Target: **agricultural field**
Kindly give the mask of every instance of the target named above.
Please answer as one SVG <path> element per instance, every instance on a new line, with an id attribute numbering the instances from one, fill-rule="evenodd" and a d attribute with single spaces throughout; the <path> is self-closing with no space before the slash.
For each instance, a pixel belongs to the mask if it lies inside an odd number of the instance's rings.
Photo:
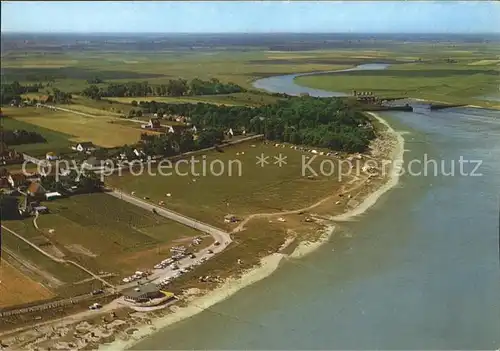
<path id="1" fill-rule="evenodd" d="M 52 244 L 59 251 L 58 255 L 62 258 L 79 260 L 86 267 L 96 272 L 103 271 L 112 273 L 123 274 L 133 272 L 138 269 L 150 269 L 159 261 L 169 255 L 169 247 L 185 243 L 189 244 L 192 238 L 202 233 L 127 203 L 104 193 L 83 194 L 44 203 L 50 210 L 49 214 L 41 215 L 37 221 L 40 231 L 35 230 L 32 223 L 24 223 L 32 229 L 24 229 L 23 236 L 31 240 L 42 236 Z M 7 228 L 20 225 L 17 220 L 12 223 L 6 223 Z"/>
<path id="2" fill-rule="evenodd" d="M 293 55 L 288 59 L 286 54 L 279 54 L 278 57 L 284 57 L 285 63 L 276 58 L 276 54 L 255 49 L 250 51 L 225 52 L 221 51 L 197 52 L 184 51 L 172 52 L 139 52 L 129 51 L 125 53 L 104 51 L 84 53 L 70 51 L 65 53 L 45 52 L 41 57 L 34 53 L 13 53 L 5 56 L 2 61 L 4 77 L 6 81 L 17 80 L 22 83 L 52 81 L 51 86 L 70 92 L 79 92 L 89 84 L 85 81 L 98 76 L 107 83 L 113 82 L 117 83 L 131 81 L 147 81 L 153 84 L 165 83 L 170 79 L 182 78 L 187 79 L 199 78 L 204 79 L 217 78 L 223 82 L 233 82 L 250 89 L 252 81 L 261 77 L 298 72 L 307 72 L 351 67 L 344 56 L 338 57 L 335 53 L 319 52 L 313 56 L 321 58 L 315 62 L 310 62 L 309 58 L 296 58 L 297 54 Z M 57 62 L 48 66 L 46 62 Z"/>
<path id="3" fill-rule="evenodd" d="M 129 104 L 112 101 L 108 99 L 102 100 L 94 100 L 78 95 L 73 95 L 72 100 L 72 104 L 66 106 L 67 108 L 94 115 L 110 116 L 119 117 L 127 114 L 131 110 L 135 108 Z"/>
<path id="4" fill-rule="evenodd" d="M 292 51 L 265 48 L 266 45 L 245 46 L 239 50 L 235 47 L 228 51 L 214 48 L 199 50 L 180 48 L 173 50 L 139 50 L 114 51 L 104 48 L 94 51 L 68 50 L 64 52 L 15 51 L 7 53 L 2 59 L 3 77 L 7 82 L 17 80 L 23 83 L 41 82 L 62 90 L 76 94 L 88 86 L 87 80 L 98 77 L 105 82 L 97 85 L 135 81 L 147 81 L 151 84 L 163 84 L 172 79 L 183 78 L 189 80 L 195 78 L 206 79 L 216 78 L 223 82 L 232 82 L 252 90 L 252 82 L 259 78 L 290 73 L 337 70 L 367 63 L 387 63 L 394 64 L 388 70 L 380 72 L 353 72 L 333 75 L 301 77 L 296 80 L 300 84 L 334 91 L 371 90 L 389 97 L 407 93 L 413 97 L 460 103 L 465 99 L 470 103 L 490 106 L 479 96 L 489 96 L 491 92 L 497 91 L 499 47 L 486 43 L 444 42 L 430 41 L 399 42 L 394 40 L 374 40 L 370 39 L 342 45 L 335 49 L 317 49 L 317 42 L 314 50 L 296 48 Z M 250 93 L 230 94 L 232 95 L 184 97 L 146 97 L 163 102 L 205 102 L 256 105 L 269 102 L 271 97 Z M 120 114 L 127 113 L 132 107 L 125 102 L 147 98 L 118 98 L 114 100 L 125 103 L 115 105 L 106 101 L 94 102 L 75 96 L 75 104 L 84 106 L 82 110 L 88 108 Z M 326 41 L 324 47 L 332 47 Z M 449 59 L 455 63 L 445 63 Z"/>
<path id="5" fill-rule="evenodd" d="M 32 117 L 35 115 L 19 108 L 7 108 L 3 108 L 3 112 L 4 116 L 1 123 L 3 128 L 10 130 L 20 129 L 41 134 L 47 141 L 46 143 L 37 143 L 17 145 L 11 147 L 20 152 L 25 152 L 31 155 L 42 155 L 49 151 L 52 151 L 62 153 L 70 151 L 70 140 L 73 136 L 69 134 L 62 133 L 51 129 L 27 122 L 23 117 Z"/>
<path id="6" fill-rule="evenodd" d="M 194 156 L 198 161 L 193 173 L 191 166 L 184 163 L 178 163 L 179 174 L 175 176 L 175 167 L 163 170 L 164 174 L 168 172 L 174 173 L 169 176 L 143 174 L 137 176 L 127 173 L 107 177 L 105 183 L 128 193 L 134 191 L 139 197 L 148 196 L 153 202 L 165 201 L 166 207 L 200 220 L 222 227 L 227 227 L 222 217 L 230 213 L 240 217 L 259 212 L 274 212 L 305 207 L 321 199 L 338 190 L 340 184 L 337 179 L 336 172 L 330 176 L 321 176 L 311 179 L 301 173 L 302 155 L 310 157 L 311 154 L 288 148 L 277 148 L 273 145 L 256 142 L 253 148 L 248 142 L 223 149 L 223 152 L 212 151 Z M 256 164 L 257 159 L 262 153 L 268 157 L 269 164 L 262 167 Z M 274 163 L 279 154 L 287 157 L 287 164 L 280 167 Z M 206 176 L 203 176 L 202 161 L 206 162 Z M 319 167 L 320 161 L 314 161 L 313 166 Z M 211 163 L 215 171 L 211 175 L 210 168 Z M 326 159 L 322 155 L 317 160 Z M 171 197 L 166 197 L 165 193 L 170 193 Z M 222 174 L 217 176 L 223 168 Z M 197 177 L 194 173 L 201 174 Z"/>
<path id="7" fill-rule="evenodd" d="M 3 251 L 11 257 L 12 262 L 15 262 L 29 272 L 45 285 L 53 289 L 64 289 L 65 286 L 89 278 L 89 275 L 74 266 L 68 264 L 56 262 L 45 256 L 26 243 L 15 236 L 7 230 L 2 228 L 2 239 Z M 2 225 L 43 248 L 47 252 L 54 255 L 59 255 L 60 251 L 38 231 L 34 227 L 31 218 L 24 220 L 3 220 Z"/>
<path id="8" fill-rule="evenodd" d="M 49 109 L 28 107 L 22 108 L 13 108 L 9 107 L 3 109 L 3 113 L 10 118 L 25 125 L 32 125 L 31 130 L 37 131 L 37 128 L 41 128 L 45 131 L 49 130 L 60 135 L 66 135 L 65 147 L 69 145 L 68 140 L 72 142 L 85 141 L 90 141 L 99 146 L 106 147 L 113 147 L 136 143 L 140 138 L 141 131 L 135 128 L 109 123 L 116 118 L 101 116 L 91 117 L 79 115 L 70 112 L 54 111 Z M 52 145 L 48 144 L 35 144 L 34 149 L 40 151 L 39 146 L 43 147 L 44 151 L 55 151 L 61 149 L 57 147 L 53 150 L 51 149 Z M 60 137 L 57 141 L 63 141 Z M 23 149 L 15 147 L 21 151 Z"/>
<path id="9" fill-rule="evenodd" d="M 4 260 L 0 264 L 0 309 L 9 306 L 30 303 L 35 301 L 49 299 L 53 297 L 54 295 L 51 291 L 41 284 L 33 280 Z"/>

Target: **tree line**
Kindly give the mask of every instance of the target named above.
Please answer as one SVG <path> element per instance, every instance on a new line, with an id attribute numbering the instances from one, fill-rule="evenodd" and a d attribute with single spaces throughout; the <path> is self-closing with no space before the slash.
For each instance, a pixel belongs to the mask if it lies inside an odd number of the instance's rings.
<path id="1" fill-rule="evenodd" d="M 63 195 L 68 196 L 77 193 L 89 193 L 101 191 L 104 184 L 96 173 L 92 171 L 85 171 L 79 174 L 75 170 L 71 170 L 69 174 L 65 176 L 60 176 L 58 180 L 54 175 L 48 175 L 41 177 L 40 183 L 46 190 L 59 192 Z M 74 186 L 78 187 L 76 191 L 69 191 Z"/>
<path id="2" fill-rule="evenodd" d="M 373 129 L 366 116 L 354 107 L 347 105 L 341 98 L 317 98 L 305 96 L 303 97 L 290 97 L 277 103 L 253 108 L 244 106 L 227 106 L 202 103 L 194 104 L 172 104 L 141 101 L 139 105 L 146 113 L 155 113 L 160 109 L 168 114 L 189 117 L 192 124 L 199 129 L 212 128 L 219 130 L 226 130 L 231 127 L 235 131 L 243 131 L 264 134 L 266 139 L 305 145 L 328 148 L 332 150 L 351 152 L 364 152 L 375 135 Z"/>
<path id="3" fill-rule="evenodd" d="M 165 84 L 155 85 L 150 85 L 147 81 L 141 82 L 111 83 L 105 87 L 100 87 L 95 84 L 91 84 L 82 91 L 82 95 L 97 100 L 108 97 L 133 97 L 148 96 L 152 95 L 157 96 L 170 96 L 174 97 L 185 96 L 205 95 L 228 94 L 245 91 L 243 88 L 233 83 L 223 83 L 216 79 L 211 79 L 207 81 L 196 79 L 189 81 L 182 79 L 172 79 Z"/>
<path id="4" fill-rule="evenodd" d="M 17 81 L 10 83 L 2 83 L 0 88 L 1 104 L 9 104 L 13 102 L 20 103 L 22 99 L 20 95 L 33 92 L 38 92 L 43 86 L 42 84 L 26 85 L 22 85 Z"/>
<path id="5" fill-rule="evenodd" d="M 146 156 L 155 156 L 160 155 L 166 157 L 178 155 L 187 152 L 211 147 L 220 144 L 224 139 L 224 131 L 220 128 L 205 128 L 195 135 L 192 131 L 185 129 L 177 133 L 168 133 L 161 135 L 155 135 L 144 133 L 141 134 L 141 140 L 138 146 Z M 134 152 L 134 146 L 126 145 L 120 149 L 120 153 L 124 153 L 127 159 L 135 159 L 138 157 Z"/>
<path id="6" fill-rule="evenodd" d="M 29 131 L 23 130 L 0 130 L 0 139 L 7 145 L 16 145 L 38 143 L 44 143 L 48 141 L 40 134 L 36 132 Z"/>

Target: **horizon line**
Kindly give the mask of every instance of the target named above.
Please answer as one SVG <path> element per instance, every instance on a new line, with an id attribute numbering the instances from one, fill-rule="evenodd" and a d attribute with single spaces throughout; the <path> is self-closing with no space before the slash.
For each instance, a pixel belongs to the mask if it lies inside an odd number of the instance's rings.
<path id="1" fill-rule="evenodd" d="M 178 34 L 204 34 L 208 35 L 213 34 L 238 34 L 242 35 L 263 34 L 453 34 L 472 35 L 493 34 L 500 35 L 500 31 L 496 32 L 364 32 L 360 31 L 350 32 L 338 31 L 340 32 L 330 31 L 326 31 L 322 32 L 318 31 L 305 31 L 303 32 L 287 31 L 248 32 L 170 32 L 129 32 L 121 31 L 99 32 L 87 32 L 65 31 L 11 31 L 2 29 L 1 34 L 68 34 L 121 34 L 125 35 L 132 34 L 161 34 L 165 35 Z"/>

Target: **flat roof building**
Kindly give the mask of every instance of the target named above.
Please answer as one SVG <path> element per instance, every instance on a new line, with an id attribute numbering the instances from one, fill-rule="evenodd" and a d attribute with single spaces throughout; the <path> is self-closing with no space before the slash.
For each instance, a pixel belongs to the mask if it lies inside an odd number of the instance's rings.
<path id="1" fill-rule="evenodd" d="M 165 293 L 164 295 L 157 286 L 158 285 L 151 283 L 147 283 L 149 284 L 140 285 L 136 287 L 123 291 L 123 295 L 126 301 L 136 302 L 136 303 L 149 301 L 152 299 L 165 297 Z"/>

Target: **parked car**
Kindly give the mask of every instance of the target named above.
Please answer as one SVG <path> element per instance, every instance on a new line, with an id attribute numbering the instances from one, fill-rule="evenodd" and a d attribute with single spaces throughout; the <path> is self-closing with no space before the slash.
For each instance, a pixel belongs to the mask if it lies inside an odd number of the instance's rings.
<path id="1" fill-rule="evenodd" d="M 90 294 L 94 295 L 98 295 L 104 293 L 104 290 L 102 289 L 98 289 L 91 292 L 93 293 Z"/>
<path id="2" fill-rule="evenodd" d="M 95 303 L 89 306 L 90 311 L 91 310 L 96 310 L 102 308 L 102 305 L 98 303 Z"/>

